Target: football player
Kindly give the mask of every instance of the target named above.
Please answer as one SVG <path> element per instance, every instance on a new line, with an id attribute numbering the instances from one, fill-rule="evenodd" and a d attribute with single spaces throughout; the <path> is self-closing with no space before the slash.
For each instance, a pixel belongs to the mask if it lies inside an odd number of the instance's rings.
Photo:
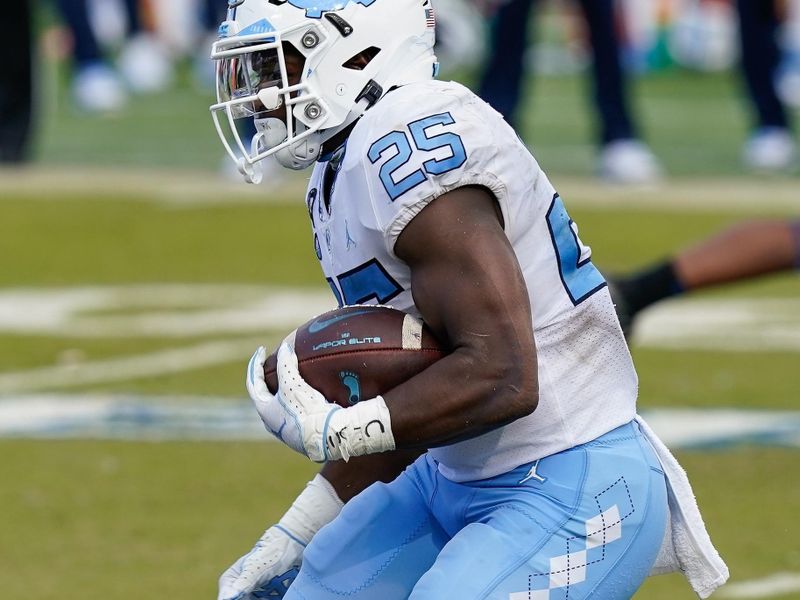
<path id="1" fill-rule="evenodd" d="M 329 403 L 300 377 L 290 335 L 278 350 L 278 392 L 272 396 L 263 380 L 264 347 L 257 350 L 247 368 L 247 388 L 266 427 L 283 442 L 323 466 L 282 519 L 221 577 L 219 598 L 231 600 L 282 596 L 288 599 L 444 599 L 630 598 L 651 570 L 686 569 L 697 592 L 706 596 L 727 578 L 727 570 L 709 541 L 683 472 L 636 413 L 637 377 L 606 286 L 562 200 L 527 148 L 499 114 L 459 83 L 435 81 L 434 14 L 429 0 L 232 0 L 211 55 L 217 64 L 217 103 L 211 107 L 222 141 L 247 181 L 259 181 L 259 162 L 270 155 L 292 170 L 314 166 L 306 198 L 316 254 L 338 304 L 387 303 L 422 318 L 453 351 L 402 385 L 345 409 Z M 238 135 L 237 119 L 252 120 L 257 133 L 248 145 Z M 664 536 L 668 521 L 681 536 Z"/>

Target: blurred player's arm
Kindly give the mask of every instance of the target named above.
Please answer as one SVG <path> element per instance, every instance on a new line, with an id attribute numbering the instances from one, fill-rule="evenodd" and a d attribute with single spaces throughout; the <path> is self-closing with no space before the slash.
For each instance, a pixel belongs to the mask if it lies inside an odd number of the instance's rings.
<path id="1" fill-rule="evenodd" d="M 240 558 L 223 573 L 219 581 L 218 600 L 252 600 L 263 597 L 283 597 L 285 591 L 296 576 L 302 561 L 303 550 L 319 529 L 337 516 L 343 504 L 329 482 L 322 475 L 318 475 L 310 481 L 278 523 L 268 528 L 250 551 Z"/>

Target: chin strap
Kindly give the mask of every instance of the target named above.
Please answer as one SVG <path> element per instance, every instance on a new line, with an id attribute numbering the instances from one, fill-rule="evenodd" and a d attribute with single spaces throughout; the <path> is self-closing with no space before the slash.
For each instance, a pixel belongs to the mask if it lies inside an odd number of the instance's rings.
<path id="1" fill-rule="evenodd" d="M 322 143 L 321 134 L 314 133 L 301 140 L 291 144 L 275 153 L 278 163 L 287 168 L 295 170 L 302 170 L 312 165 L 320 155 Z M 259 154 L 270 148 L 274 148 L 286 141 L 288 137 L 288 131 L 284 122 L 276 118 L 266 118 L 264 119 L 254 119 L 254 124 L 257 132 L 251 143 L 251 153 L 255 155 Z"/>

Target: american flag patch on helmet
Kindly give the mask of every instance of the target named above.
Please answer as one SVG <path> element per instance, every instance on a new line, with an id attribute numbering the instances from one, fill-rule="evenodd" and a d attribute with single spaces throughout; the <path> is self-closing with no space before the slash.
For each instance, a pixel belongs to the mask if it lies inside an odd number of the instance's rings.
<path id="1" fill-rule="evenodd" d="M 434 9 L 430 8 L 425 9 L 426 23 L 427 27 L 431 28 L 435 28 L 436 23 L 435 18 Z"/>

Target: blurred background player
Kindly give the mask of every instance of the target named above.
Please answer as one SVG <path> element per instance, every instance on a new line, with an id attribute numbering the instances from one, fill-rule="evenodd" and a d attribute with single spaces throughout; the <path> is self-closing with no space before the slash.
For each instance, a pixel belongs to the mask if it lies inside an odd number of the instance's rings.
<path id="1" fill-rule="evenodd" d="M 625 41 L 623 52 L 626 64 L 638 71 L 667 68 L 673 65 L 703 73 L 719 72 L 737 68 L 742 77 L 745 102 L 752 113 L 751 135 L 742 148 L 741 160 L 744 165 L 757 171 L 784 171 L 794 166 L 797 153 L 791 130 L 791 107 L 800 106 L 800 0 L 620 0 L 623 9 Z"/>
<path id="2" fill-rule="evenodd" d="M 598 117 L 598 144 L 600 148 L 597 169 L 599 175 L 610 181 L 622 183 L 638 183 L 656 180 L 663 171 L 654 154 L 641 140 L 629 107 L 626 77 L 621 64 L 620 47 L 616 29 L 618 18 L 614 0 L 579 0 L 587 26 L 592 50 L 592 69 L 593 101 Z M 517 128 L 518 110 L 525 71 L 525 58 L 528 48 L 528 33 L 530 17 L 537 0 L 505 0 L 498 3 L 492 19 L 489 52 L 479 83 L 479 95 L 500 112 L 511 125 Z"/>
<path id="3" fill-rule="evenodd" d="M 120 110 L 126 104 L 127 94 L 121 79 L 113 67 L 106 59 L 98 41 L 96 33 L 91 22 L 87 0 L 57 0 L 58 9 L 71 34 L 71 48 L 72 70 L 71 93 L 73 101 L 78 108 L 87 112 L 108 112 Z"/>
<path id="4" fill-rule="evenodd" d="M 57 0 L 56 4 L 71 34 L 73 73 L 71 87 L 72 98 L 78 108 L 87 112 L 111 112 L 119 110 L 126 104 L 129 91 L 135 94 L 147 94 L 161 91 L 170 85 L 173 79 L 172 64 L 165 44 L 149 27 L 145 26 L 142 6 L 138 0 L 125 0 L 119 3 L 93 2 L 86 0 Z M 109 23 L 120 22 L 122 42 L 116 61 L 110 61 L 104 47 L 103 33 L 108 39 Z"/>
<path id="5" fill-rule="evenodd" d="M 659 261 L 628 276 L 609 278 L 609 286 L 623 330 L 628 336 L 640 311 L 655 303 L 667 298 L 721 285 L 750 279 L 769 274 L 800 268 L 800 220 L 756 220 L 742 223 L 721 232 L 688 248 L 665 260 Z"/>
<path id="6" fill-rule="evenodd" d="M 0 41 L 0 55 L 6 57 L 6 63 L 0 73 L 0 163 L 18 163 L 27 160 L 33 107 L 32 96 L 32 69 L 31 8 L 29 0 L 21 0 L 10 4 L 4 9 L 6 30 Z"/>
<path id="7" fill-rule="evenodd" d="M 778 171 L 790 168 L 796 160 L 797 150 L 793 137 L 787 108 L 779 95 L 777 79 L 782 56 L 778 38 L 783 3 L 776 0 L 735 0 L 738 12 L 741 47 L 741 64 L 744 81 L 754 114 L 753 133 L 744 146 L 742 157 L 746 165 L 757 170 Z"/>
<path id="8" fill-rule="evenodd" d="M 74 106 L 87 113 L 103 113 L 119 111 L 125 106 L 129 92 L 143 94 L 161 92 L 173 83 L 173 66 L 168 54 L 169 41 L 157 30 L 159 11 L 170 5 L 160 2 L 145 5 L 137 0 L 126 0 L 117 2 L 78 0 L 56 0 L 55 4 L 67 30 L 71 77 L 70 90 Z M 7 32 L 0 43 L 8 60 L 0 76 L 0 163 L 15 163 L 28 159 L 33 118 L 35 110 L 33 64 L 34 54 L 34 18 L 40 6 L 27 0 L 11 3 L 6 13 Z M 224 15 L 226 4 L 225 0 L 203 0 L 198 2 L 196 24 L 203 35 L 216 36 L 216 27 Z M 121 23 L 122 45 L 114 62 L 107 58 L 104 46 L 109 42 L 109 21 Z M 198 82 L 209 89 L 213 85 L 213 64 L 207 56 L 203 61 L 198 56 L 196 72 Z"/>

